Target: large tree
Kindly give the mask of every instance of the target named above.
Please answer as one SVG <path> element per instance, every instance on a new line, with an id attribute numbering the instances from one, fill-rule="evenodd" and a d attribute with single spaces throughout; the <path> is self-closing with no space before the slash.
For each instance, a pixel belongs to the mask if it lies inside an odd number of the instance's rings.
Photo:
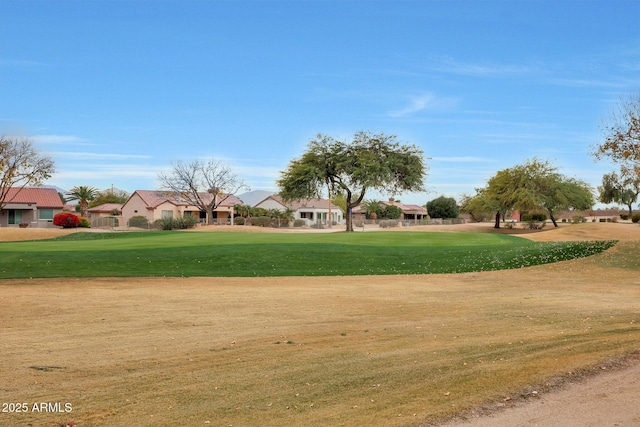
<path id="1" fill-rule="evenodd" d="M 567 177 L 557 172 L 557 168 L 546 161 L 534 159 L 519 165 L 500 171 L 490 179 L 484 193 L 490 203 L 497 212 L 495 227 L 500 229 L 500 211 L 515 210 L 526 211 L 540 209 L 546 211 L 556 228 L 558 225 L 555 218 L 556 213 L 564 210 L 573 209 L 583 210 L 591 208 L 594 203 L 594 199 L 591 187 L 583 181 Z"/>
<path id="2" fill-rule="evenodd" d="M 99 192 L 98 189 L 90 186 L 74 186 L 67 194 L 66 200 L 77 200 L 81 216 L 86 217 L 89 203 L 97 196 Z"/>
<path id="3" fill-rule="evenodd" d="M 431 218 L 436 218 L 451 219 L 458 218 L 460 210 L 459 206 L 454 198 L 449 198 L 441 196 L 427 203 L 426 206 L 428 213 Z"/>
<path id="4" fill-rule="evenodd" d="M 490 218 L 493 212 L 493 208 L 490 201 L 484 193 L 484 189 L 476 189 L 476 195 L 471 196 L 467 194 L 463 195 L 460 202 L 460 208 L 461 212 L 469 214 L 474 221 L 481 222 Z"/>
<path id="5" fill-rule="evenodd" d="M 609 119 L 603 126 L 603 130 L 605 141 L 597 147 L 593 154 L 598 159 L 608 157 L 616 162 L 640 165 L 640 92 L 627 100 L 621 99 L 620 103 Z"/>
<path id="6" fill-rule="evenodd" d="M 33 146 L 31 140 L 24 138 L 9 138 L 4 136 L 0 136 L 0 210 L 12 200 L 7 200 L 7 195 L 10 188 L 14 187 L 20 190 L 28 186 L 40 185 L 46 179 L 50 178 L 55 171 L 54 163 L 52 159 L 37 152 Z"/>
<path id="7" fill-rule="evenodd" d="M 517 175 L 513 169 L 504 169 L 496 173 L 493 177 L 489 179 L 487 186 L 478 193 L 482 201 L 491 211 L 495 212 L 495 217 L 494 228 L 500 228 L 500 221 L 505 217 L 507 213 L 513 210 L 516 203 L 516 195 L 514 191 L 519 185 Z"/>
<path id="8" fill-rule="evenodd" d="M 161 172 L 158 176 L 162 188 L 187 200 L 191 205 L 196 206 L 207 215 L 207 224 L 213 224 L 213 213 L 226 199 L 242 190 L 248 188 L 229 167 L 214 159 L 208 161 L 196 160 L 189 162 L 178 161 L 173 163 L 171 172 L 167 173 Z"/>
<path id="9" fill-rule="evenodd" d="M 355 134 L 350 142 L 342 141 L 326 135 L 319 135 L 309 142 L 306 152 L 299 158 L 292 160 L 277 182 L 280 189 L 280 195 L 286 200 L 299 200 L 309 198 L 321 198 L 326 187 L 332 195 L 340 191 L 346 198 L 346 231 L 353 232 L 352 209 L 360 205 L 368 190 L 376 190 L 393 195 L 408 191 L 422 191 L 427 170 L 422 150 L 414 145 L 405 145 L 398 143 L 395 135 L 377 134 L 362 131 Z"/>
<path id="10" fill-rule="evenodd" d="M 640 194 L 640 165 L 636 165 L 629 167 L 623 165 L 620 169 L 620 174 L 613 172 L 603 176 L 602 186 L 598 187 L 599 193 L 599 201 L 603 203 L 610 203 L 614 202 L 626 205 L 629 211 L 629 216 L 633 216 L 633 204 L 637 201 Z"/>

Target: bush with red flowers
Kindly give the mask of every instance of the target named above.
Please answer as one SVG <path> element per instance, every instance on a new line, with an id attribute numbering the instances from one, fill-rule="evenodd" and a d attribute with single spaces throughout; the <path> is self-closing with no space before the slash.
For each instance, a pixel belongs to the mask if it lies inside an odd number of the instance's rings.
<path id="1" fill-rule="evenodd" d="M 78 216 L 72 213 L 61 213 L 56 215 L 55 214 L 53 221 L 54 225 L 63 227 L 64 228 L 74 228 L 80 226 L 80 220 Z"/>

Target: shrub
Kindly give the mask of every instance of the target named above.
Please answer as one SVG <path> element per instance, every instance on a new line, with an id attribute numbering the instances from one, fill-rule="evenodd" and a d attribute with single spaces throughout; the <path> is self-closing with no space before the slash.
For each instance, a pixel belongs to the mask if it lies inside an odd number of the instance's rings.
<path id="1" fill-rule="evenodd" d="M 237 225 L 245 225 L 246 220 L 245 219 L 244 217 L 239 216 L 234 218 L 234 224 Z"/>
<path id="2" fill-rule="evenodd" d="M 540 230 L 545 227 L 546 223 L 547 222 L 529 221 L 525 223 L 521 223 L 522 229 Z"/>
<path id="3" fill-rule="evenodd" d="M 173 228 L 173 219 L 171 218 L 163 218 L 161 219 L 156 220 L 151 224 L 151 228 L 161 230 L 172 230 Z"/>
<path id="4" fill-rule="evenodd" d="M 172 221 L 172 229 L 186 229 L 193 228 L 197 224 L 198 220 L 195 216 L 188 214 L 181 217 L 177 218 Z"/>
<path id="5" fill-rule="evenodd" d="M 397 219 L 401 217 L 403 213 L 401 208 L 397 206 L 392 205 L 390 206 L 386 206 L 384 209 L 383 216 L 384 218 L 393 219 Z"/>
<path id="6" fill-rule="evenodd" d="M 63 227 L 64 228 L 72 228 L 80 226 L 80 220 L 78 216 L 72 213 L 67 212 L 65 213 L 60 213 L 55 216 L 53 220 L 54 225 Z"/>
<path id="7" fill-rule="evenodd" d="M 380 221 L 379 225 L 383 228 L 390 228 L 397 227 L 399 223 L 397 220 L 382 220 L 384 221 Z"/>
<path id="8" fill-rule="evenodd" d="M 625 213 L 621 213 L 620 216 L 621 219 L 623 220 L 627 220 L 629 219 L 629 215 Z"/>
<path id="9" fill-rule="evenodd" d="M 634 213 L 631 218 L 631 219 L 633 223 L 636 223 L 640 222 L 640 213 Z"/>
<path id="10" fill-rule="evenodd" d="M 572 223 L 575 224 L 584 222 L 584 217 L 580 215 L 575 215 L 573 216 L 572 217 Z"/>
<path id="11" fill-rule="evenodd" d="M 296 219 L 294 222 L 294 227 L 301 227 L 305 225 L 305 221 L 301 219 Z"/>
<path id="12" fill-rule="evenodd" d="M 149 224 L 149 222 L 147 218 L 143 216 L 134 216 L 129 220 L 128 225 L 129 227 L 146 228 L 148 228 Z"/>
<path id="13" fill-rule="evenodd" d="M 78 217 L 79 221 L 79 225 L 80 227 L 89 228 L 91 227 L 90 221 L 87 218 L 83 217 Z"/>
<path id="14" fill-rule="evenodd" d="M 545 221 L 547 220 L 547 216 L 545 213 L 535 212 L 531 214 L 532 216 L 532 220 L 535 221 Z"/>
<path id="15" fill-rule="evenodd" d="M 532 213 L 526 213 L 521 215 L 521 221 L 523 222 L 536 221 L 540 222 L 548 220 L 547 219 L 547 215 L 544 213 L 534 212 Z"/>
<path id="16" fill-rule="evenodd" d="M 267 227 L 271 225 L 271 218 L 270 218 L 266 216 L 259 216 L 257 217 L 251 217 L 249 221 L 250 221 L 250 225 L 254 226 Z"/>

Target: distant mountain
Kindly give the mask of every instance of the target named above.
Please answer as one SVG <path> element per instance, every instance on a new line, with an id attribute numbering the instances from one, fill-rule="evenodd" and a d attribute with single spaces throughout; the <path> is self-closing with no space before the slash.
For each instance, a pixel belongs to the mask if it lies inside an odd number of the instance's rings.
<path id="1" fill-rule="evenodd" d="M 37 187 L 38 188 L 55 188 L 58 193 L 62 193 L 64 194 L 68 191 L 66 190 L 56 186 L 48 185 L 42 185 Z"/>
<path id="2" fill-rule="evenodd" d="M 254 206 L 266 198 L 274 193 L 269 191 L 261 190 L 252 191 L 236 196 L 245 204 L 250 206 Z"/>

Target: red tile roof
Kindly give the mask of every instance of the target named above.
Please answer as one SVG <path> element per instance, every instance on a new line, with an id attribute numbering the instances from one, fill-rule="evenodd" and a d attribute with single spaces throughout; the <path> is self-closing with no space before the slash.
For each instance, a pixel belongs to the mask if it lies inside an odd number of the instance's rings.
<path id="1" fill-rule="evenodd" d="M 88 212 L 96 212 L 94 213 L 106 212 L 110 213 L 114 210 L 122 210 L 122 204 L 110 203 L 106 203 L 108 204 L 104 204 L 93 207 L 88 209 Z"/>
<path id="2" fill-rule="evenodd" d="M 136 190 L 133 194 L 138 194 L 148 208 L 154 208 L 163 203 L 168 202 L 177 205 L 187 206 L 191 204 L 187 199 L 178 195 L 178 194 L 165 191 L 145 190 Z M 242 201 L 233 195 L 230 195 L 219 205 L 227 207 L 237 204 L 243 204 Z M 212 196 L 210 193 L 199 193 L 201 198 L 206 203 L 210 203 Z"/>
<path id="3" fill-rule="evenodd" d="M 54 188 L 25 188 L 21 189 L 17 188 L 10 188 L 4 201 L 8 203 L 35 204 L 39 208 L 51 208 L 62 209 L 63 205 L 62 201 L 56 189 Z"/>
<path id="4" fill-rule="evenodd" d="M 323 209 L 328 207 L 329 200 L 325 199 L 305 199 L 294 201 L 284 202 L 281 196 L 277 195 L 270 195 L 255 206 L 259 205 L 269 199 L 271 199 L 277 202 L 283 206 L 292 210 L 296 211 L 302 208 L 319 208 Z M 340 208 L 332 203 L 330 208 L 333 210 L 339 210 Z"/>

